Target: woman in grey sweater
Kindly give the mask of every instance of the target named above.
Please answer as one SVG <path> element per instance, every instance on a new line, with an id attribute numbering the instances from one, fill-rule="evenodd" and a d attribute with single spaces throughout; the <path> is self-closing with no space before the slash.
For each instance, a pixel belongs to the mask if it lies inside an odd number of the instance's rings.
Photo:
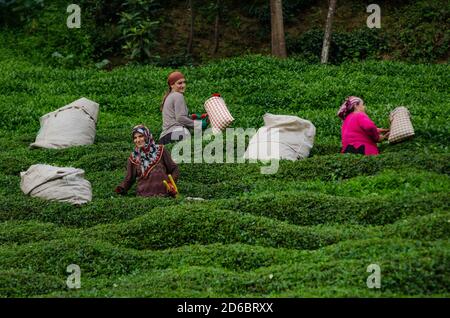
<path id="1" fill-rule="evenodd" d="M 194 125 L 201 125 L 202 121 L 196 121 L 190 118 L 188 114 L 188 109 L 183 95 L 186 88 L 186 81 L 184 75 L 180 72 L 176 71 L 169 74 L 167 81 L 169 88 L 163 99 L 161 106 L 163 121 L 162 133 L 161 133 L 159 142 L 161 145 L 191 137 L 189 129 L 194 129 Z"/>

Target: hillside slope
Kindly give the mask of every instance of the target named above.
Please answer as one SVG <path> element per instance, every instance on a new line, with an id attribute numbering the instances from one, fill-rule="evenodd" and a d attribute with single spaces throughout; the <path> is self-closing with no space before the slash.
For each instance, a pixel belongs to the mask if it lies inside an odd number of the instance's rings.
<path id="1" fill-rule="evenodd" d="M 157 137 L 161 126 L 160 101 L 169 69 L 150 67 L 121 67 L 109 72 L 90 70 L 68 70 L 35 66 L 2 49 L 0 65 L 0 111 L 0 297 L 62 296 L 67 297 L 275 297 L 433 297 L 450 295 L 449 129 L 447 116 L 450 110 L 448 65 L 412 65 L 390 62 L 371 62 L 330 66 L 309 65 L 292 59 L 282 61 L 259 55 L 220 61 L 197 68 L 182 68 L 189 82 L 186 97 L 191 111 L 201 111 L 204 100 L 213 92 L 220 91 L 236 120 L 232 127 L 259 128 L 265 112 L 295 115 L 313 121 L 318 131 L 310 158 L 297 162 L 282 161 L 277 173 L 268 176 L 260 173 L 261 163 L 182 163 L 179 187 L 182 195 L 177 200 L 161 198 L 136 198 L 133 190 L 125 197 L 117 197 L 112 190 L 123 178 L 127 158 L 132 148 L 130 130 L 135 124 L 146 123 Z M 381 156 L 367 157 L 340 154 L 340 122 L 335 114 L 342 100 L 349 95 L 361 96 L 365 100 L 369 115 L 381 127 L 388 127 L 388 113 L 397 106 L 404 104 L 411 112 L 416 134 L 413 140 L 397 145 L 381 144 Z M 27 147 L 34 139 L 39 128 L 39 117 L 82 96 L 97 101 L 101 108 L 95 145 L 61 150 L 31 150 Z M 83 168 L 93 187 L 93 202 L 80 207 L 30 198 L 21 193 L 19 172 L 36 163 Z M 71 264 L 80 265 L 82 289 L 68 291 L 66 267 Z M 382 274 L 381 289 L 369 289 L 366 284 L 369 264 L 379 264 Z M 192 202 L 187 197 L 202 197 L 206 201 Z"/>

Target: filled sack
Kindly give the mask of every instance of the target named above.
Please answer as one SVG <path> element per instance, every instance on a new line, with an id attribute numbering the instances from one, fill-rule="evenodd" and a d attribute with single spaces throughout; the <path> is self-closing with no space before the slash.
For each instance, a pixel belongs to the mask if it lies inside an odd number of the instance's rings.
<path id="1" fill-rule="evenodd" d="M 80 205 L 88 202 L 92 200 L 92 192 L 90 182 L 84 179 L 84 170 L 70 167 L 58 167 L 42 164 L 37 164 L 29 167 L 27 171 L 20 173 L 21 180 L 20 187 L 24 193 L 33 197 L 38 197 L 47 200 L 57 201 Z"/>
<path id="2" fill-rule="evenodd" d="M 313 147 L 316 130 L 315 126 L 309 121 L 296 116 L 265 114 L 263 117 L 265 125 L 258 130 L 256 134 L 251 139 L 244 155 L 244 159 L 256 159 L 260 160 L 281 159 L 296 160 L 308 157 L 311 149 Z"/>
<path id="3" fill-rule="evenodd" d="M 415 133 L 412 124 L 409 111 L 406 107 L 401 106 L 394 109 L 390 114 L 390 131 L 388 139 L 389 143 L 397 143 L 413 137 Z"/>
<path id="4" fill-rule="evenodd" d="M 40 117 L 40 129 L 36 138 L 35 142 L 29 146 L 35 148 L 39 147 L 44 148 L 51 148 L 56 149 L 67 148 L 72 146 L 89 145 L 94 143 L 96 132 L 96 127 L 99 109 L 99 104 L 95 102 L 83 97 L 57 110 Z"/>
<path id="5" fill-rule="evenodd" d="M 219 133 L 231 124 L 234 120 L 225 103 L 222 97 L 218 94 L 214 94 L 204 103 L 204 107 L 208 115 L 212 128 L 213 134 Z"/>

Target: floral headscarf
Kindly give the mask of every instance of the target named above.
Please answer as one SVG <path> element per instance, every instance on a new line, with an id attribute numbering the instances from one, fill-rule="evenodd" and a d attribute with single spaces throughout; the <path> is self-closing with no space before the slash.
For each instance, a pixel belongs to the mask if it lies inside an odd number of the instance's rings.
<path id="1" fill-rule="evenodd" d="M 140 148 L 136 147 L 129 157 L 130 161 L 134 164 L 140 166 L 143 178 L 145 178 L 162 157 L 163 147 L 162 145 L 157 145 L 154 140 L 152 135 L 149 129 L 143 125 L 138 125 L 133 128 L 132 133 L 132 138 L 134 138 L 135 133 L 139 133 L 143 135 L 145 139 L 145 143 L 144 147 Z"/>
<path id="2" fill-rule="evenodd" d="M 346 120 L 345 119 L 350 113 L 354 111 L 355 106 L 361 103 L 363 103 L 363 101 L 361 98 L 354 96 L 349 96 L 341 106 L 337 114 L 342 120 Z"/>

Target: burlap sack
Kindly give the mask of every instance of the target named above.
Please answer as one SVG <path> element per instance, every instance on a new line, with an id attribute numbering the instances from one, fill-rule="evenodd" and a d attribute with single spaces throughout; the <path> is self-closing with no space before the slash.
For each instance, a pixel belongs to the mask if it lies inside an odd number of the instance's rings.
<path id="1" fill-rule="evenodd" d="M 252 137 L 244 156 L 245 159 L 269 160 L 274 159 L 283 159 L 294 160 L 303 159 L 309 156 L 310 151 L 313 146 L 316 132 L 315 126 L 309 121 L 296 116 L 280 115 L 266 114 L 263 116 L 265 125 L 259 129 L 255 136 Z"/>
<path id="2" fill-rule="evenodd" d="M 84 170 L 68 167 L 58 167 L 42 164 L 37 164 L 29 167 L 27 171 L 20 173 L 21 179 L 20 187 L 25 194 L 41 198 L 47 200 L 66 202 L 73 204 L 83 204 L 92 200 L 92 192 L 90 182 L 84 179 Z"/>
<path id="3" fill-rule="evenodd" d="M 40 129 L 36 138 L 35 142 L 29 146 L 34 148 L 38 147 L 58 149 L 67 147 L 93 144 L 95 139 L 96 131 L 96 126 L 99 109 L 99 104 L 88 99 L 84 98 L 80 98 L 72 103 L 45 115 L 40 118 Z"/>

